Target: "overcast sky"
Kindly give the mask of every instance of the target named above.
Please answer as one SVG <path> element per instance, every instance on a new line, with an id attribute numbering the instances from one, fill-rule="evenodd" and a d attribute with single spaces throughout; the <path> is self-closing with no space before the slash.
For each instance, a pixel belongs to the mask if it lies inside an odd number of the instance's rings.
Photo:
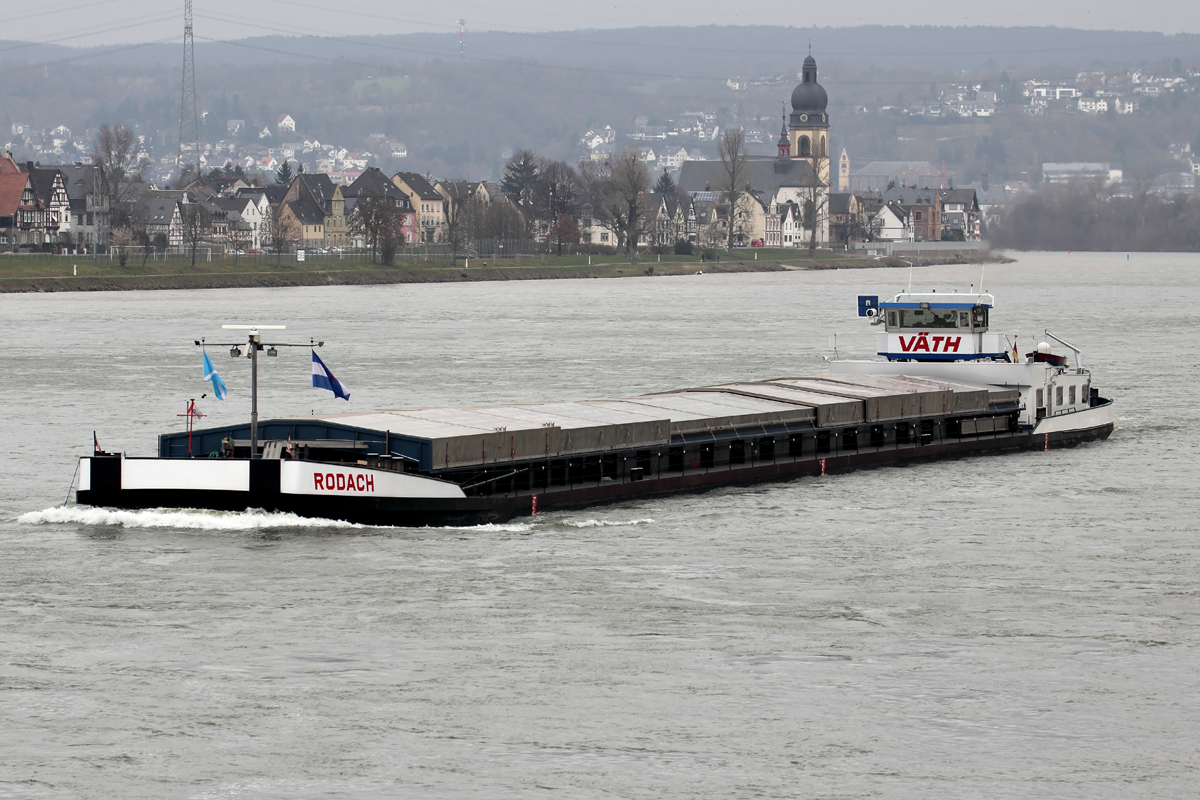
<path id="1" fill-rule="evenodd" d="M 926 25 L 1050 26 L 1171 32 L 1200 32 L 1200 5 L 1178 0 L 1142 0 L 1136 3 L 1091 3 L 1080 0 L 932 0 L 915 4 L 878 0 L 817 3 L 781 3 L 776 0 L 624 0 L 587 3 L 556 0 L 435 0 L 431 3 L 402 4 L 389 0 L 194 0 L 196 39 L 233 39 L 266 34 L 311 35 L 384 34 L 420 31 L 457 32 L 456 18 L 466 17 L 468 31 L 497 30 L 538 31 L 668 25 L 784 24 L 797 26 Z M 13 4 L 6 10 L 4 38 L 79 46 L 176 39 L 181 38 L 183 0 L 49 0 L 42 4 Z"/>

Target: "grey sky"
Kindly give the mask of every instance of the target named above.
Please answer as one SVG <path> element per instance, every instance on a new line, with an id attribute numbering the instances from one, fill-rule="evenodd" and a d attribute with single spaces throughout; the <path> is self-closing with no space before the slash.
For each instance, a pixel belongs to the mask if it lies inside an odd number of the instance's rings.
<path id="1" fill-rule="evenodd" d="M 1144 0 L 1138 3 L 1103 4 L 1058 0 L 932 0 L 916 5 L 881 0 L 788 4 L 795 12 L 782 18 L 777 0 L 739 0 L 733 3 L 713 0 L 622 0 L 616 2 L 564 3 L 558 0 L 440 0 L 429 3 L 400 4 L 390 0 L 213 0 L 194 0 L 196 40 L 241 38 L 265 34 L 314 35 L 381 34 L 426 31 L 457 32 L 456 18 L 466 17 L 469 31 L 494 30 L 538 31 L 659 25 L 781 24 L 801 26 L 924 25 L 1048 26 L 1156 31 L 1171 33 L 1200 31 L 1200 7 L 1175 0 Z M 183 0 L 50 0 L 9 10 L 4 38 L 29 40 L 73 46 L 152 41 L 181 37 Z"/>

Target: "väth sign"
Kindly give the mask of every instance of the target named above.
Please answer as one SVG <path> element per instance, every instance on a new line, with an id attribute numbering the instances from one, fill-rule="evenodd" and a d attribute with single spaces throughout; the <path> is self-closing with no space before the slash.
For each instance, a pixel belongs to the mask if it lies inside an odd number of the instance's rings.
<path id="1" fill-rule="evenodd" d="M 962 336 L 952 336 L 941 335 L 931 336 L 923 332 L 906 338 L 902 335 L 898 336 L 902 352 L 958 353 L 961 342 Z"/>
<path id="2" fill-rule="evenodd" d="M 327 473 L 323 474 L 318 472 L 313 475 L 314 490 L 341 491 L 375 492 L 374 475 L 333 473 Z"/>

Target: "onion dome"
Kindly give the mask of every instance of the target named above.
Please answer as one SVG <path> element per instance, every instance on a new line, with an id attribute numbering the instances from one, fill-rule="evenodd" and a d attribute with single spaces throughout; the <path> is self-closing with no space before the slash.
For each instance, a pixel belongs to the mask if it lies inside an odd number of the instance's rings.
<path id="1" fill-rule="evenodd" d="M 825 115 L 828 99 L 826 91 L 817 81 L 817 65 L 815 59 L 810 55 L 803 61 L 802 74 L 802 81 L 793 91 L 791 98 L 791 104 L 794 115 L 802 113 Z"/>

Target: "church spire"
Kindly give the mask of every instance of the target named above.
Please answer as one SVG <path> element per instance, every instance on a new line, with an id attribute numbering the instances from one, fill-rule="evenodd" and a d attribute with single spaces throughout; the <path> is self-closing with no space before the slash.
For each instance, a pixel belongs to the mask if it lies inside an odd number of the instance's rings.
<path id="1" fill-rule="evenodd" d="M 791 153 L 789 131 L 787 123 L 786 104 L 782 114 L 782 123 L 780 136 L 777 144 L 779 158 L 790 158 Z"/>

